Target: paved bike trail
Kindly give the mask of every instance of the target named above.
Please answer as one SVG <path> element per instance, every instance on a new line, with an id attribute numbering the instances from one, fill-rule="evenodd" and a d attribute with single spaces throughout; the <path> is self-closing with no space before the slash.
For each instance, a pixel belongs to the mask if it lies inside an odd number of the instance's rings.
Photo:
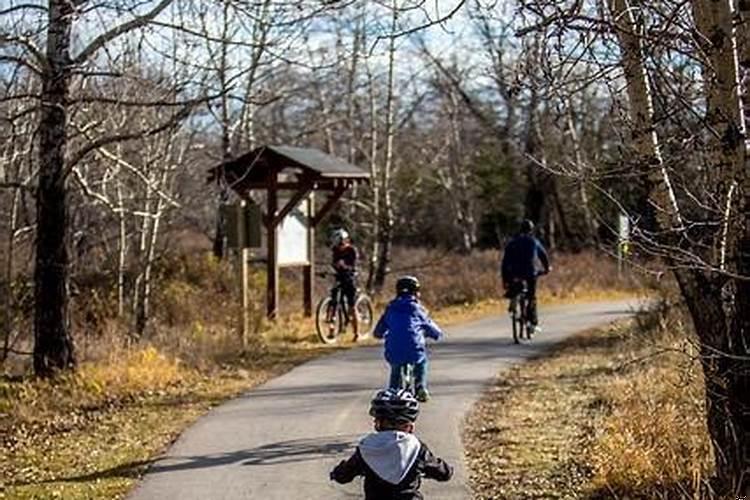
<path id="1" fill-rule="evenodd" d="M 146 476 L 130 497 L 134 500 L 195 499 L 331 500 L 362 497 L 361 479 L 348 485 L 338 485 L 328 480 L 328 473 L 333 466 L 351 453 L 358 438 L 371 431 L 371 420 L 367 413 L 369 400 L 374 391 L 386 383 L 388 373 L 380 345 L 348 350 L 313 360 L 213 410 L 185 432 L 171 448 L 149 468 Z M 573 333 L 628 316 L 639 304 L 630 300 L 541 308 L 544 332 L 528 344 L 514 345 L 510 337 L 510 325 L 507 316 L 496 316 L 446 329 L 446 340 L 431 346 L 429 381 L 433 399 L 423 406 L 417 425 L 417 434 L 434 452 L 455 466 L 455 477 L 448 483 L 423 482 L 425 498 L 458 500 L 471 498 L 463 456 L 461 426 L 464 415 L 496 375 L 512 365 L 542 352 Z"/>

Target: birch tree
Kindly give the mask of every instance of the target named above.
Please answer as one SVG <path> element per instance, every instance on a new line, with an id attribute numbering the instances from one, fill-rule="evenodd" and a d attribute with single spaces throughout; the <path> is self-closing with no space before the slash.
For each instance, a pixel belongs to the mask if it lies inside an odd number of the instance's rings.
<path id="1" fill-rule="evenodd" d="M 714 450 L 716 476 L 713 485 L 719 495 L 744 496 L 750 489 L 750 361 L 750 328 L 747 311 L 750 304 L 747 193 L 747 167 L 743 102 L 739 90 L 740 72 L 737 61 L 742 59 L 746 28 L 743 2 L 693 0 L 686 4 L 624 0 L 609 0 L 606 5 L 609 16 L 602 18 L 595 15 L 601 4 L 581 2 L 534 2 L 534 20 L 522 32 L 545 30 L 554 26 L 560 38 L 585 26 L 598 34 L 613 33 L 619 51 L 615 66 L 621 69 L 626 94 L 629 137 L 625 137 L 623 165 L 645 182 L 654 216 L 654 227 L 636 224 L 637 241 L 645 251 L 661 256 L 674 274 L 697 334 L 706 386 L 707 423 Z M 679 54 L 678 60 L 689 53 L 702 75 L 702 99 L 695 99 L 674 83 L 675 70 L 668 54 Z M 682 146 L 661 132 L 671 120 L 668 113 L 684 112 L 688 120 L 683 133 L 693 150 L 682 158 Z M 654 102 L 655 79 L 659 81 L 659 110 Z M 608 41 L 601 37 L 595 42 L 597 51 L 605 48 Z M 564 51 L 573 47 L 557 42 L 556 49 Z M 615 92 L 615 80 L 605 80 Z M 636 221 L 644 213 L 630 212 Z M 656 116 L 669 117 L 660 123 Z M 600 74 L 611 69 L 598 68 Z"/>
<path id="2" fill-rule="evenodd" d="M 49 376 L 61 370 L 73 367 L 76 363 L 75 351 L 68 324 L 68 290 L 70 257 L 67 245 L 69 237 L 69 206 L 68 177 L 77 164 L 98 148 L 120 141 L 132 139 L 134 135 L 98 137 L 75 150 L 70 150 L 69 121 L 71 110 L 71 81 L 98 73 L 96 68 L 101 52 L 127 35 L 151 23 L 170 5 L 171 0 L 162 0 L 144 7 L 136 4 L 109 8 L 108 4 L 71 3 L 66 1 L 51 0 L 45 5 L 18 4 L 10 7 L 3 26 L 4 58 L 13 57 L 29 67 L 37 69 L 40 83 L 38 126 L 38 180 L 36 190 L 36 233 L 34 279 L 35 300 L 34 329 L 34 369 L 39 376 Z M 112 17 L 115 11 L 125 20 L 92 35 L 92 15 L 101 14 L 103 19 Z M 88 36 L 78 39 L 78 31 L 85 25 Z M 86 8 L 86 16 L 79 15 Z"/>

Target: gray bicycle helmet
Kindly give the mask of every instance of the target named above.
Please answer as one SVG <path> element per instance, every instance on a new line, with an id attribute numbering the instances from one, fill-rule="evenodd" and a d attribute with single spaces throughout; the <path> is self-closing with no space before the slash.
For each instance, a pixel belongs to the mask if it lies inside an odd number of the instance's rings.
<path id="1" fill-rule="evenodd" d="M 404 389 L 397 390 L 389 389 L 377 391 L 371 402 L 369 413 L 372 417 L 385 420 L 396 423 L 411 423 L 415 422 L 419 413 L 419 403 L 409 391 Z"/>
<path id="2" fill-rule="evenodd" d="M 396 292 L 398 295 L 407 293 L 410 294 L 416 294 L 420 290 L 421 286 L 419 280 L 414 276 L 402 276 L 397 280 L 396 285 Z"/>
<path id="3" fill-rule="evenodd" d="M 350 237 L 348 232 L 344 228 L 340 228 L 335 230 L 331 233 L 330 240 L 330 245 L 333 247 L 337 246 L 343 242 L 346 239 Z"/>

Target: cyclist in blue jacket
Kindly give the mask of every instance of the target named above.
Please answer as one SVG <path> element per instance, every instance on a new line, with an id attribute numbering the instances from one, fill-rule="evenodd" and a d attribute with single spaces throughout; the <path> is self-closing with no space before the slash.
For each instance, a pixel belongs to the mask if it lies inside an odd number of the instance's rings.
<path id="1" fill-rule="evenodd" d="M 536 291 L 537 277 L 541 274 L 548 274 L 551 268 L 546 250 L 539 240 L 533 236 L 534 226 L 533 222 L 529 220 L 524 220 L 521 225 L 520 233 L 516 236 L 506 245 L 503 255 L 501 267 L 502 279 L 507 298 L 511 298 L 519 293 L 519 289 L 526 282 L 528 301 L 528 318 L 534 333 L 539 333 L 536 299 Z M 541 264 L 543 269 L 541 273 L 537 270 L 537 259 Z"/>
<path id="2" fill-rule="evenodd" d="M 415 391 L 417 399 L 423 402 L 429 399 L 427 384 L 427 369 L 428 361 L 425 346 L 425 336 L 438 340 L 443 337 L 443 332 L 431 318 L 419 301 L 420 282 L 413 276 L 403 276 L 396 281 L 396 297 L 389 304 L 374 329 L 374 337 L 385 339 L 385 358 L 391 369 L 389 387 L 397 391 L 401 387 L 401 367 L 406 364 L 414 364 Z"/>

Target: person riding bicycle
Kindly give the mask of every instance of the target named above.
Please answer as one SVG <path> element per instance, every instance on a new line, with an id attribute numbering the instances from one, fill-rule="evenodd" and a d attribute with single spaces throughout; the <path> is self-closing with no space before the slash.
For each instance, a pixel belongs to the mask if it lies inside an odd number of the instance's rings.
<path id="1" fill-rule="evenodd" d="M 537 278 L 540 274 L 537 269 L 537 260 L 541 263 L 543 270 L 541 274 L 547 274 L 550 270 L 549 258 L 543 244 L 533 235 L 534 227 L 533 222 L 527 219 L 522 222 L 519 234 L 512 238 L 505 248 L 502 259 L 501 270 L 502 280 L 506 298 L 511 298 L 515 296 L 526 286 L 528 301 L 528 320 L 534 333 L 539 333 L 536 297 L 536 290 Z"/>
<path id="2" fill-rule="evenodd" d="M 355 333 L 358 331 L 358 319 L 354 308 L 356 299 L 357 289 L 356 283 L 357 263 L 358 253 L 356 248 L 352 243 L 349 233 L 345 229 L 341 228 L 334 231 L 331 236 L 332 250 L 332 266 L 334 269 L 336 282 L 341 291 L 346 303 Z M 331 300 L 332 304 L 336 307 L 337 295 L 334 288 L 332 291 Z"/>
<path id="3" fill-rule="evenodd" d="M 402 365 L 412 364 L 414 368 L 415 390 L 417 399 L 423 402 L 429 400 L 429 393 L 427 385 L 427 371 L 428 361 L 425 345 L 425 336 L 439 341 L 444 335 L 442 331 L 419 302 L 420 284 L 415 276 L 403 276 L 396 281 L 396 297 L 389 303 L 374 329 L 374 338 L 385 338 L 385 358 L 391 369 L 389 387 L 397 391 L 401 386 Z"/>
<path id="4" fill-rule="evenodd" d="M 419 404 L 411 393 L 405 390 L 386 389 L 376 393 L 371 402 L 369 413 L 374 419 L 374 432 L 361 439 L 354 453 L 349 459 L 341 461 L 330 473 L 330 479 L 345 485 L 358 476 L 364 476 L 365 500 L 385 500 L 389 499 L 410 500 L 419 500 L 424 498 L 419 491 L 422 477 L 443 481 L 449 481 L 453 474 L 453 468 L 443 460 L 433 455 L 428 447 L 414 435 L 415 422 L 419 412 Z"/>

